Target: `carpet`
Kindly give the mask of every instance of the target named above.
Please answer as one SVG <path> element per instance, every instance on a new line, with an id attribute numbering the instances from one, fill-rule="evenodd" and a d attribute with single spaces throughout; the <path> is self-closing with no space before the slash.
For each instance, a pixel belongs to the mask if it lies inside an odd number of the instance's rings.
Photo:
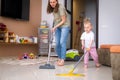
<path id="1" fill-rule="evenodd" d="M 1 58 L 0 59 L 0 63 L 4 64 L 17 65 L 27 65 L 38 64 L 42 64 L 47 62 L 47 57 L 39 57 L 35 59 L 25 59 L 19 60 L 18 58 L 14 57 L 4 57 L 6 58 L 3 57 Z M 54 62 L 58 59 L 55 57 L 51 57 L 50 60 L 50 62 Z"/>

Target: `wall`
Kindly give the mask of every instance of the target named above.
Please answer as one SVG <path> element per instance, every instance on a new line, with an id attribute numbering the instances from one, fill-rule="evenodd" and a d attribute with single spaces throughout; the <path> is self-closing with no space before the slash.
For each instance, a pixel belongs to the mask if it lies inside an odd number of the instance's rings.
<path id="1" fill-rule="evenodd" d="M 67 10 L 71 11 L 71 4 L 72 0 L 68 0 L 66 1 L 67 5 Z"/>
<path id="2" fill-rule="evenodd" d="M 120 34 L 119 36 L 120 32 L 120 25 L 119 27 L 120 23 L 120 4 L 119 6 L 120 0 L 99 0 L 99 45 L 104 44 L 120 44 L 120 36 L 119 38 Z"/>
<path id="3" fill-rule="evenodd" d="M 66 9 L 69 10 L 70 13 L 71 11 L 71 15 L 69 12 L 68 15 L 71 22 L 72 12 L 71 6 L 72 8 L 71 3 L 72 5 L 72 0 L 67 0 L 65 6 L 66 4 Z M 71 30 L 68 36 L 67 47 L 67 49 L 71 49 L 72 46 L 70 45 L 72 45 L 71 36 L 72 35 Z M 72 26 L 71 24 L 70 28 L 70 30 Z"/>
<path id="4" fill-rule="evenodd" d="M 37 36 L 37 32 L 38 32 L 37 28 L 39 27 L 41 19 L 41 0 L 30 0 L 30 16 L 29 21 L 22 21 L 8 18 L 0 17 L 0 22 L 1 22 L 7 25 L 7 27 L 9 32 L 13 32 L 19 36 Z M 15 56 L 22 53 L 26 52 L 28 53 L 32 52 L 36 54 L 38 53 L 38 46 L 36 45 L 22 45 L 8 44 L 10 45 L 6 44 L 0 44 L 0 56 L 13 56 L 13 55 Z"/>
<path id="5" fill-rule="evenodd" d="M 78 42 L 76 38 L 77 33 L 78 29 L 78 26 L 76 25 L 76 21 L 80 21 L 80 17 L 79 19 L 80 15 L 80 13 L 85 11 L 85 6 L 84 8 L 85 2 L 84 0 L 73 0 L 73 32 L 72 30 L 73 34 L 72 32 L 73 35 L 72 40 L 73 38 L 72 43 L 73 46 L 71 47 L 76 48 L 75 42 L 77 41 Z M 79 42 L 80 44 L 80 38 L 78 36 Z M 80 34 L 79 32 L 78 35 Z M 78 44 L 78 43 L 77 42 L 77 44 Z"/>
<path id="6" fill-rule="evenodd" d="M 91 22 L 93 26 L 93 31 L 95 34 L 95 41 L 96 39 L 96 2 L 93 0 L 86 0 L 85 7 L 85 16 L 89 18 L 90 18 Z"/>

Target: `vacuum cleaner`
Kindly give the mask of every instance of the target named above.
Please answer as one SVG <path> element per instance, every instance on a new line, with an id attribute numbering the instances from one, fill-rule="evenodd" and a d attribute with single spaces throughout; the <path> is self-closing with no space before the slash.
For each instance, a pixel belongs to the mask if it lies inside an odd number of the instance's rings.
<path id="1" fill-rule="evenodd" d="M 49 32 L 50 37 L 49 44 L 49 50 L 47 62 L 46 64 L 39 67 L 39 69 L 55 69 L 55 66 L 50 64 L 50 62 L 51 50 L 53 38 L 53 34 L 52 36 L 53 33 Z"/>
<path id="2" fill-rule="evenodd" d="M 81 57 L 78 51 L 79 50 L 73 49 L 71 49 L 67 51 L 66 54 L 66 59 L 64 60 L 69 61 L 78 61 L 80 58 Z"/>

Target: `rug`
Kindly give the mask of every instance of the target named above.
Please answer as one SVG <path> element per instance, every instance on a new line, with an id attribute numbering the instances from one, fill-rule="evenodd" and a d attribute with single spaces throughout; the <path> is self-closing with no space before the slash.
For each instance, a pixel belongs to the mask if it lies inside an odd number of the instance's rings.
<path id="1" fill-rule="evenodd" d="M 4 64 L 17 65 L 27 65 L 38 64 L 42 64 L 47 62 L 47 57 L 39 57 L 35 59 L 25 59 L 19 60 L 18 58 L 14 57 L 7 57 L 3 58 L 4 57 L 0 58 L 0 63 Z M 58 59 L 55 57 L 51 57 L 50 60 L 50 62 L 54 62 Z"/>

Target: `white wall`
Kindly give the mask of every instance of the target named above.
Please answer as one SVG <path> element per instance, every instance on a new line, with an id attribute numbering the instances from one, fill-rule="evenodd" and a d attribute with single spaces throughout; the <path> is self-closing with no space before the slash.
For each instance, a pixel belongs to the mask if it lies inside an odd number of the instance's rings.
<path id="1" fill-rule="evenodd" d="M 67 45 L 67 49 L 70 49 L 71 47 L 71 43 L 72 45 L 71 40 L 71 34 L 73 33 L 69 33 L 68 38 Z M 67 11 L 68 9 L 71 13 L 71 0 L 67 0 Z M 71 22 L 71 14 L 68 14 L 70 20 Z M 71 29 L 71 26 L 70 27 Z"/>
<path id="2" fill-rule="evenodd" d="M 47 14 L 47 8 L 48 0 L 42 0 L 42 10 L 41 14 L 42 12 L 41 21 L 45 20 L 46 21 L 47 21 L 49 27 L 52 27 L 53 22 L 53 18 L 52 14 Z"/>
<path id="3" fill-rule="evenodd" d="M 89 18 L 90 18 L 91 21 L 93 26 L 93 31 L 95 34 L 95 41 L 96 39 L 96 2 L 93 0 L 86 0 L 85 7 L 85 16 Z"/>
<path id="4" fill-rule="evenodd" d="M 67 8 L 70 12 L 71 10 L 71 0 L 67 0 Z"/>
<path id="5" fill-rule="evenodd" d="M 102 44 L 120 44 L 120 0 L 99 0 L 99 46 Z"/>

